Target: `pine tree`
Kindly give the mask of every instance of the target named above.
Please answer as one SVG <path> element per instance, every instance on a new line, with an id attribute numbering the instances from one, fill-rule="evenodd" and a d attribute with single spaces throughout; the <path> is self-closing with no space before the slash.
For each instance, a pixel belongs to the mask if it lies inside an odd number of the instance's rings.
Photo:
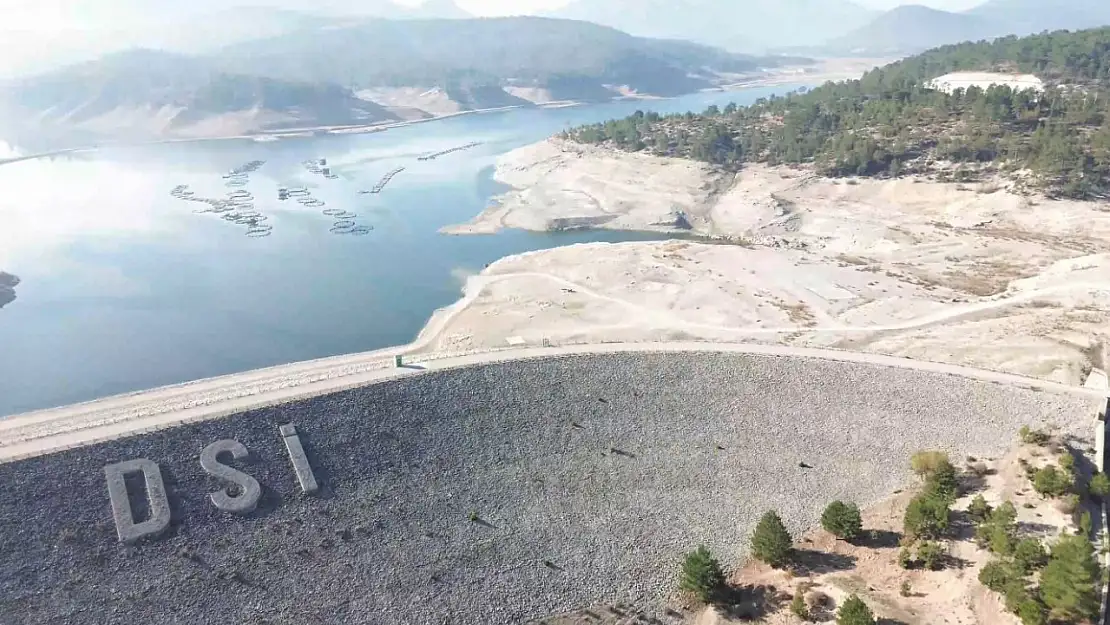
<path id="1" fill-rule="evenodd" d="M 928 477 L 926 487 L 928 492 L 940 498 L 954 501 L 957 497 L 959 488 L 956 470 L 954 466 L 949 462 L 943 462 Z"/>
<path id="2" fill-rule="evenodd" d="M 1099 583 L 1100 583 L 1099 567 L 1096 560 L 1093 546 L 1086 537 L 1074 535 L 1063 536 L 1052 548 L 1049 561 L 1041 574 L 1040 582 L 1041 594 L 1051 619 L 1068 622 L 1075 622 L 1095 619 L 1098 615 L 1100 607 Z"/>
<path id="3" fill-rule="evenodd" d="M 781 567 L 789 561 L 792 551 L 793 540 L 779 516 L 773 511 L 769 511 L 762 517 L 753 534 L 751 541 L 751 552 L 754 557 L 774 567 Z"/>
<path id="4" fill-rule="evenodd" d="M 833 501 L 826 508 L 821 517 L 821 523 L 823 528 L 839 538 L 845 540 L 851 540 L 858 536 L 862 528 L 861 512 L 855 503 L 847 504 L 840 501 Z"/>
<path id="5" fill-rule="evenodd" d="M 875 619 L 871 610 L 857 595 L 853 594 L 847 598 L 839 608 L 836 621 L 837 625 L 875 625 Z"/>
<path id="6" fill-rule="evenodd" d="M 924 493 L 914 498 L 907 507 L 904 519 L 904 530 L 909 537 L 916 538 L 939 538 L 946 532 L 949 526 L 950 501 L 928 493 Z"/>
<path id="7" fill-rule="evenodd" d="M 701 545 L 694 551 L 687 554 L 683 565 L 680 586 L 683 590 L 691 592 L 702 601 L 708 601 L 716 590 L 724 584 L 724 576 L 719 563 L 711 554 L 706 546 Z"/>

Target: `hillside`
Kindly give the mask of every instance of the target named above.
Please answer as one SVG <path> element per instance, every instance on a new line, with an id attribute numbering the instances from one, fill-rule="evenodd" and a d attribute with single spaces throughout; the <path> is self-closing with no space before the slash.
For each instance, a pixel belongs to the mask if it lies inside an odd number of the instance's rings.
<path id="1" fill-rule="evenodd" d="M 656 95 L 678 95 L 712 85 L 719 72 L 748 72 L 784 61 L 731 54 L 719 49 L 682 42 L 637 38 L 614 29 L 583 22 L 532 17 L 463 20 L 369 20 L 349 27 L 299 32 L 229 47 L 212 56 L 212 62 L 230 71 L 289 80 L 331 82 L 355 88 L 427 86 L 444 87 L 460 83 L 543 88 L 551 82 L 572 80 L 600 85 L 622 85 Z"/>
<path id="2" fill-rule="evenodd" d="M 742 3 L 731 0 L 577 0 L 549 15 L 556 17 L 588 21 L 613 27 L 640 36 L 685 39 L 736 51 L 747 51 L 805 45 L 829 39 L 862 25 L 876 13 L 848 0 L 751 0 Z"/>
<path id="3" fill-rule="evenodd" d="M 163 52 L 134 49 L 37 77 L 9 82 L 2 91 L 7 131 L 17 119 L 22 132 L 70 129 L 131 139 L 168 135 L 179 136 L 247 133 L 282 127 L 369 123 L 396 119 L 391 113 L 375 103 L 360 100 L 341 87 L 320 83 L 303 83 L 216 71 L 204 60 Z"/>
<path id="4" fill-rule="evenodd" d="M 638 114 L 626 119 L 567 131 L 566 136 L 583 143 L 609 143 L 621 149 L 684 157 L 733 169 L 752 162 L 813 166 L 820 175 L 890 177 L 912 173 L 942 180 L 1005 180 L 1019 188 L 1034 187 L 1070 197 L 1105 196 L 1110 178 L 1110 28 L 1106 28 L 947 46 L 874 70 L 858 80 L 829 84 L 805 93 L 761 101 L 750 107 L 713 108 L 700 115 L 660 116 Z M 925 87 L 926 81 L 956 70 L 991 70 L 1034 74 L 1046 82 L 1045 93 L 1015 92 L 1008 87 L 975 87 L 950 94 Z"/>

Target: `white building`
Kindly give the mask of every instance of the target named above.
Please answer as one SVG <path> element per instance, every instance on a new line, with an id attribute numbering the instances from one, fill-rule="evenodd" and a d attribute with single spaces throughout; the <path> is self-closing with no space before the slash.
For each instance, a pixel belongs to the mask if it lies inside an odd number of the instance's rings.
<path id="1" fill-rule="evenodd" d="M 951 94 L 957 89 L 966 89 L 975 86 L 985 89 L 992 85 L 1007 86 L 1017 91 L 1032 89 L 1041 93 L 1045 88 L 1042 80 L 1031 74 L 1010 74 L 986 72 L 953 72 L 926 82 L 926 87 Z"/>

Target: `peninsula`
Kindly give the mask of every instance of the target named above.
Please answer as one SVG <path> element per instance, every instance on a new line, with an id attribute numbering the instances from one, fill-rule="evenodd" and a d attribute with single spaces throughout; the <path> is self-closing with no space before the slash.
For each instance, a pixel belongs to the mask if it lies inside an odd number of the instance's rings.
<path id="1" fill-rule="evenodd" d="M 1089 69 L 1091 54 L 1103 65 L 1110 28 L 950 46 L 894 63 L 852 80 L 754 104 L 665 117 L 645 114 L 576 129 L 503 156 L 495 175 L 513 189 L 470 223 L 445 229 L 455 233 L 490 232 L 504 227 L 545 230 L 588 227 L 659 231 L 683 236 L 669 242 L 581 245 L 509 257 L 493 264 L 467 284 L 467 308 L 455 314 L 431 349 L 466 349 L 524 343 L 618 340 L 739 340 L 850 349 L 982 367 L 1076 384 L 1101 363 L 1110 293 L 1110 204 L 1105 197 L 1110 165 L 1110 102 L 1105 75 Z M 940 77 L 967 85 L 954 71 L 982 71 L 981 82 L 966 89 L 934 89 L 927 84 Z M 1006 83 L 1016 74 L 1035 74 L 1042 88 L 1016 91 Z M 1054 50 L 1052 63 L 1037 60 L 1042 49 Z"/>

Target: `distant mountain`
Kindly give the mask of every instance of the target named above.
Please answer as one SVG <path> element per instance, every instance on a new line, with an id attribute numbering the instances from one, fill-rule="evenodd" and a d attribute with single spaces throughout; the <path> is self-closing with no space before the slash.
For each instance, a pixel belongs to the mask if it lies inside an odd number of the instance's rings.
<path id="1" fill-rule="evenodd" d="M 334 84 L 289 81 L 218 71 L 206 60 L 152 50 L 131 50 L 40 76 L 8 82 L 0 91 L 6 133 L 45 133 L 75 131 L 132 139 L 173 136 L 196 136 L 249 133 L 278 128 L 369 123 L 397 118 L 378 104 L 358 99 L 347 90 Z"/>
<path id="2" fill-rule="evenodd" d="M 886 55 L 920 51 L 948 43 L 971 41 L 1006 34 L 1006 29 L 985 18 L 976 15 L 943 11 L 919 5 L 903 5 L 880 15 L 866 25 L 828 43 L 824 46 L 835 53 L 865 55 Z"/>
<path id="3" fill-rule="evenodd" d="M 277 129 L 370 123 L 557 100 L 599 101 L 630 94 L 674 96 L 717 85 L 779 65 L 808 63 L 804 58 L 748 56 L 689 42 L 635 37 L 608 27 L 584 22 L 535 17 L 475 19 L 348 20 L 320 24 L 316 18 L 264 10 L 259 14 L 295 28 L 270 37 L 230 45 L 205 55 L 190 55 L 141 49 L 121 52 L 49 73 L 0 84 L 0 129 L 10 138 L 79 132 L 86 142 L 99 136 L 132 139 L 248 134 Z"/>
<path id="4" fill-rule="evenodd" d="M 938 10 L 918 5 L 904 5 L 881 14 L 865 25 L 843 36 L 829 40 L 822 48 L 828 53 L 843 54 L 875 55 L 916 53 L 942 45 L 1014 35 L 1021 36 L 1052 30 L 1078 30 L 1110 25 L 1110 0 L 990 0 L 968 11 L 957 13 Z"/>
<path id="5" fill-rule="evenodd" d="M 20 282 L 19 278 L 12 274 L 0 271 L 0 308 L 14 301 L 16 297 L 15 288 Z"/>
<path id="6" fill-rule="evenodd" d="M 115 13 L 124 17 L 104 23 L 86 23 L 55 33 L 4 29 L 0 22 L 0 78 L 26 76 L 61 68 L 66 65 L 93 60 L 101 56 L 138 47 L 191 54 L 208 53 L 231 44 L 298 31 L 342 26 L 372 17 L 394 19 L 460 19 L 474 17 L 450 0 L 430 0 L 416 7 L 397 4 L 389 0 L 318 0 L 309 7 L 303 0 L 268 0 L 265 6 L 228 6 L 227 1 L 201 0 L 171 4 L 138 0 L 112 0 Z"/>
<path id="7" fill-rule="evenodd" d="M 1076 30 L 1110 25 L 1110 1 L 1104 0 L 988 0 L 987 2 L 968 11 L 967 14 L 977 16 L 1000 26 L 1009 34 L 1023 35 L 1061 29 Z"/>
<path id="8" fill-rule="evenodd" d="M 585 22 L 534 17 L 515 17 L 462 20 L 369 20 L 354 26 L 299 32 L 231 46 L 210 57 L 212 62 L 228 71 L 299 81 L 320 80 L 357 88 L 416 86 L 491 85 L 544 88 L 551 80 L 619 86 L 656 95 L 676 95 L 711 86 L 721 72 L 740 73 L 785 63 L 784 59 L 751 57 L 693 43 L 639 38 L 611 28 Z"/>
<path id="9" fill-rule="evenodd" d="M 356 24 L 368 18 L 403 20 L 408 19 L 462 19 L 474 17 L 456 5 L 454 0 L 429 0 L 420 6 L 412 7 L 397 4 L 389 0 L 367 0 L 357 5 L 357 10 L 352 11 L 348 3 L 330 10 L 327 1 L 316 6 L 317 13 L 271 7 L 235 7 L 200 13 L 183 20 L 172 19 L 144 24 L 141 34 L 134 37 L 137 46 L 189 53 L 207 53 L 233 44 L 302 31 L 310 31 L 341 27 Z"/>
<path id="10" fill-rule="evenodd" d="M 846 0 L 671 0 L 576 0 L 549 16 L 588 21 L 613 27 L 638 36 L 683 39 L 736 51 L 754 51 L 808 45 L 844 34 L 864 24 L 878 13 Z"/>

